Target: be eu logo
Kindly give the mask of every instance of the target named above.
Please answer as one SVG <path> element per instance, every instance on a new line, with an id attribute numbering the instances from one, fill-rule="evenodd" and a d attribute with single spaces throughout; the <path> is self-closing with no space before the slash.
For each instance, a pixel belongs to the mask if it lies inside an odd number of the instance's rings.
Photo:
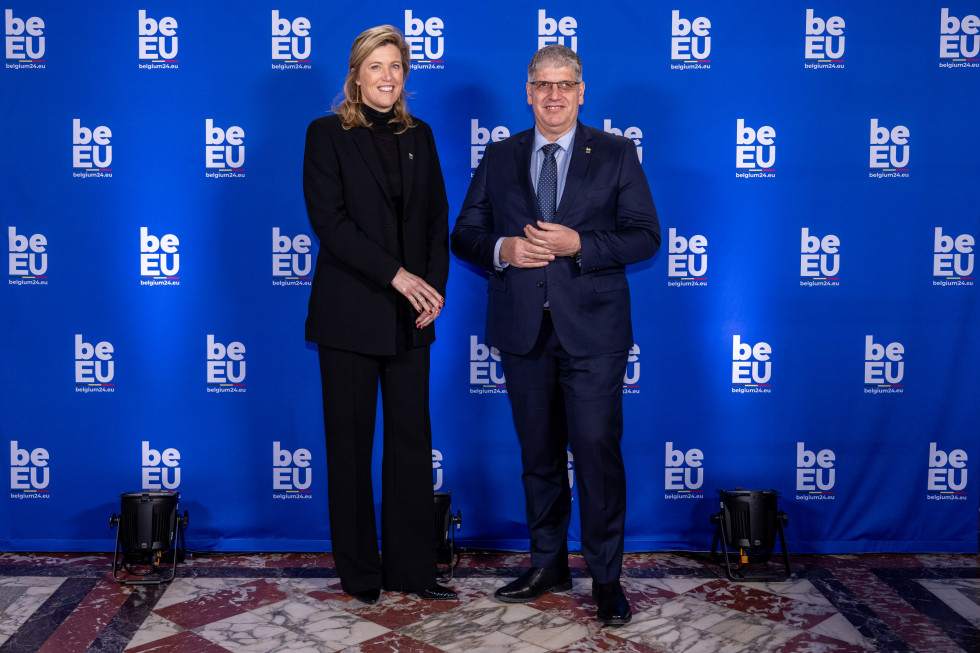
<path id="1" fill-rule="evenodd" d="M 215 126 L 213 119 L 208 118 L 205 122 L 205 144 L 206 176 L 210 178 L 224 177 L 243 178 L 245 174 L 243 169 L 245 161 L 244 129 L 236 125 L 230 126 L 226 129 Z"/>
<path id="2" fill-rule="evenodd" d="M 869 163 L 871 171 L 869 177 L 873 178 L 892 177 L 902 177 L 907 178 L 909 174 L 909 147 L 908 140 L 910 136 L 909 127 L 902 125 L 897 125 L 890 129 L 884 126 L 880 126 L 878 119 L 870 119 L 870 150 Z"/>
<path id="3" fill-rule="evenodd" d="M 430 17 L 425 19 L 414 17 L 410 8 L 405 10 L 404 32 L 405 40 L 408 45 L 413 69 L 441 69 L 445 52 L 444 21 L 438 17 Z"/>
<path id="4" fill-rule="evenodd" d="M 149 441 L 142 441 L 141 448 L 142 490 L 175 490 L 179 488 L 181 477 L 181 471 L 179 466 L 180 458 L 180 452 L 174 448 L 167 448 L 162 452 L 150 447 Z"/>
<path id="5" fill-rule="evenodd" d="M 980 68 L 980 18 L 975 14 L 971 14 L 960 17 L 950 15 L 948 8 L 942 8 L 940 16 L 939 64 L 940 68 Z"/>
<path id="6" fill-rule="evenodd" d="M 844 29 L 846 25 L 844 19 L 839 16 L 834 16 L 824 19 L 814 15 L 814 9 L 807 9 L 805 25 L 805 67 L 809 69 L 824 68 L 843 68 L 843 60 L 845 45 Z"/>
<path id="7" fill-rule="evenodd" d="M 273 465 L 273 498 L 282 499 L 312 499 L 312 493 L 309 489 L 312 483 L 311 452 L 305 448 L 300 448 L 293 451 L 282 448 L 279 441 L 274 441 L 272 461 Z"/>
<path id="8" fill-rule="evenodd" d="M 47 251 L 47 238 L 42 234 L 25 235 L 18 234 L 15 226 L 8 226 L 8 274 L 12 285 L 47 285 L 46 273 L 48 264 Z"/>
<path id="9" fill-rule="evenodd" d="M 103 341 L 93 344 L 84 341 L 82 334 L 74 334 L 75 375 L 76 392 L 113 392 L 114 366 L 113 354 L 114 350 L 113 345 L 107 341 Z"/>
<path id="10" fill-rule="evenodd" d="M 774 169 L 776 158 L 776 148 L 775 143 L 776 131 L 772 126 L 764 125 L 756 129 L 746 125 L 744 119 L 738 118 L 736 125 L 736 177 L 744 178 L 751 177 L 775 177 Z"/>
<path id="11" fill-rule="evenodd" d="M 904 375 L 904 346 L 898 342 L 893 342 L 886 345 L 875 342 L 873 335 L 866 335 L 865 346 L 865 393 L 872 394 L 891 394 L 903 392 L 902 382 Z"/>
<path id="12" fill-rule="evenodd" d="M 771 393 L 771 356 L 772 351 L 771 347 L 766 341 L 753 344 L 742 342 L 740 334 L 733 335 L 732 388 L 732 393 Z"/>
<path id="13" fill-rule="evenodd" d="M 603 126 L 603 132 L 625 137 L 631 139 L 635 143 L 638 159 L 642 165 L 642 154 L 643 150 L 641 142 L 643 135 L 642 130 L 636 126 L 631 126 L 623 130 L 612 126 L 612 119 L 604 119 Z"/>
<path id="14" fill-rule="evenodd" d="M 497 349 L 480 342 L 476 335 L 471 335 L 469 344 L 470 358 L 469 374 L 470 394 L 499 394 L 506 393 L 506 382 L 501 364 L 500 353 Z"/>
<path id="15" fill-rule="evenodd" d="M 112 177 L 111 169 L 112 159 L 111 131 L 106 125 L 90 128 L 82 126 L 80 119 L 74 118 L 72 125 L 72 154 L 73 176 L 77 178 L 98 177 Z"/>
<path id="16" fill-rule="evenodd" d="M 12 9 L 6 9 L 4 13 L 5 56 L 7 63 L 7 68 L 28 68 L 41 69 L 45 68 L 44 56 L 45 50 L 44 21 L 39 17 L 31 17 L 24 19 L 14 16 Z"/>
<path id="17" fill-rule="evenodd" d="M 432 457 L 433 483 L 433 490 L 436 491 L 440 490 L 443 485 L 444 479 L 444 469 L 442 464 L 444 460 L 442 452 L 436 449 L 431 449 Z"/>
<path id="18" fill-rule="evenodd" d="M 154 68 L 171 69 L 177 69 L 178 40 L 177 31 L 178 24 L 175 18 L 168 16 L 157 19 L 147 16 L 147 12 L 141 9 L 138 13 L 138 53 L 141 69 L 150 69 Z"/>
<path id="19" fill-rule="evenodd" d="M 310 60 L 312 46 L 310 33 L 311 23 L 308 18 L 300 16 L 291 20 L 280 16 L 279 10 L 271 10 L 271 31 L 272 35 L 271 48 L 272 68 L 281 70 L 290 69 L 312 69 Z"/>
<path id="20" fill-rule="evenodd" d="M 557 19 L 548 17 L 545 9 L 539 9 L 538 14 L 538 49 L 553 44 L 564 45 L 573 51 L 577 52 L 577 38 L 576 30 L 578 26 L 575 17 L 567 16 Z"/>
<path id="21" fill-rule="evenodd" d="M 838 236 L 831 234 L 821 237 L 810 234 L 809 228 L 805 227 L 801 231 L 800 270 L 801 286 L 839 286 L 840 256 L 839 252 L 840 240 Z"/>
<path id="22" fill-rule="evenodd" d="M 497 126 L 492 128 L 480 126 L 478 118 L 472 118 L 471 123 L 471 170 L 475 170 L 478 166 L 486 149 L 487 144 L 491 142 L 499 142 L 509 137 L 511 132 L 504 126 Z"/>
<path id="23" fill-rule="evenodd" d="M 970 234 L 962 234 L 955 236 L 945 234 L 941 226 L 934 229 L 933 285 L 949 286 L 956 285 L 973 286 L 974 255 L 975 237 Z"/>
<path id="24" fill-rule="evenodd" d="M 948 453 L 938 447 L 936 442 L 930 442 L 928 458 L 928 465 L 927 498 L 934 500 L 966 500 L 968 475 L 967 464 L 969 455 L 962 449 L 954 449 Z"/>
<path id="25" fill-rule="evenodd" d="M 691 19 L 680 17 L 680 10 L 673 10 L 671 14 L 671 69 L 710 69 L 711 38 L 710 33 L 711 23 L 709 19 L 703 16 Z"/>
<path id="26" fill-rule="evenodd" d="M 30 450 L 20 448 L 18 440 L 10 441 L 10 474 L 12 498 L 50 498 L 50 492 L 46 489 L 50 482 L 49 451 L 40 447 Z"/>
<path id="27" fill-rule="evenodd" d="M 626 370 L 623 380 L 623 391 L 624 395 L 631 394 L 639 394 L 640 390 L 639 386 L 641 370 L 640 363 L 640 357 L 641 351 L 639 345 L 634 343 L 628 353 Z"/>
<path id="28" fill-rule="evenodd" d="M 708 259 L 707 251 L 708 241 L 704 235 L 697 234 L 687 237 L 679 235 L 676 229 L 672 227 L 668 230 L 668 286 L 706 286 Z"/>
<path id="29" fill-rule="evenodd" d="M 148 227 L 140 227 L 140 263 L 141 285 L 179 285 L 179 240 L 175 234 L 165 234 L 159 237 L 149 233 Z"/>
<path id="30" fill-rule="evenodd" d="M 208 334 L 206 347 L 207 355 L 207 376 L 208 392 L 245 392 L 246 365 L 245 356 L 246 350 L 243 343 L 234 341 L 226 345 L 216 341 L 213 334 Z"/>
<path id="31" fill-rule="evenodd" d="M 665 449 L 665 492 L 691 496 L 672 496 L 668 494 L 665 498 L 700 498 L 703 494 L 704 469 L 702 465 L 704 454 L 700 449 L 694 448 L 688 450 L 674 449 L 672 442 L 666 442 Z"/>
<path id="32" fill-rule="evenodd" d="M 797 442 L 796 456 L 797 476 L 796 488 L 798 500 L 827 499 L 833 500 L 833 490 L 836 481 L 835 468 L 836 455 L 831 449 L 823 449 L 817 452 L 808 450 L 804 442 Z"/>
<path id="33" fill-rule="evenodd" d="M 310 275 L 312 268 L 312 254 L 310 253 L 311 239 L 308 234 L 299 234 L 291 238 L 281 233 L 279 227 L 272 227 L 272 269 L 273 285 L 310 285 Z"/>

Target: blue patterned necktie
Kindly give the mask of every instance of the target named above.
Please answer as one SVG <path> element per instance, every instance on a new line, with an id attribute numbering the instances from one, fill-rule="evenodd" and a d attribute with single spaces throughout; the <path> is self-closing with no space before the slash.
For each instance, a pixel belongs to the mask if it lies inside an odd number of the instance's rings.
<path id="1" fill-rule="evenodd" d="M 548 143 L 541 148 L 544 156 L 538 179 L 537 190 L 537 198 L 544 222 L 549 222 L 553 221 L 556 211 L 557 187 L 557 167 L 555 152 L 561 147 L 556 143 Z"/>

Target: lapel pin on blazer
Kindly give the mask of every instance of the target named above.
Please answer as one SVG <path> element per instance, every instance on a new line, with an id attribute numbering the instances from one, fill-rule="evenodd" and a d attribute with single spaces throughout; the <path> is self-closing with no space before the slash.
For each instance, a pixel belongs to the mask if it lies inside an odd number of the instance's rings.
<path id="1" fill-rule="evenodd" d="M 586 154 L 590 154 L 591 153 L 591 149 L 590 147 L 586 147 L 585 150 Z"/>
<path id="2" fill-rule="evenodd" d="M 409 160 L 414 160 L 414 154 L 410 152 L 408 155 Z"/>

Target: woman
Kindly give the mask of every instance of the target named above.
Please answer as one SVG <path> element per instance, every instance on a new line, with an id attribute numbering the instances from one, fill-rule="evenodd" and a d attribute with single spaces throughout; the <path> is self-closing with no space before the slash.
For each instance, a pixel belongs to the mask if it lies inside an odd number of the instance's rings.
<path id="1" fill-rule="evenodd" d="M 330 524 L 334 558 L 344 591 L 370 605 L 378 600 L 381 588 L 414 593 L 424 599 L 455 599 L 456 593 L 436 583 L 429 387 L 429 347 L 435 337 L 433 322 L 441 313 L 448 270 L 448 203 L 431 127 L 408 113 L 402 88 L 409 71 L 409 48 L 398 28 L 388 25 L 368 29 L 353 41 L 343 99 L 331 115 L 315 119 L 308 127 L 304 160 L 304 191 L 310 220 L 320 241 L 306 324 L 306 339 L 318 344 L 326 439 Z M 379 383 L 382 391 L 383 429 L 381 556 L 378 551 L 371 472 L 372 445 Z"/>

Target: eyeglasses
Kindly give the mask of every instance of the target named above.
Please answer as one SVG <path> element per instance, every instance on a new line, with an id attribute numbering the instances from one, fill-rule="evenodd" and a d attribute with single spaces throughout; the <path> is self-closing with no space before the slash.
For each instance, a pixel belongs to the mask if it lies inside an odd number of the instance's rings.
<path id="1" fill-rule="evenodd" d="M 539 91 L 549 92 L 553 86 L 558 88 L 563 93 L 569 92 L 576 88 L 581 82 L 565 81 L 552 82 L 548 81 L 531 81 L 533 82 L 528 82 L 532 87 Z"/>

